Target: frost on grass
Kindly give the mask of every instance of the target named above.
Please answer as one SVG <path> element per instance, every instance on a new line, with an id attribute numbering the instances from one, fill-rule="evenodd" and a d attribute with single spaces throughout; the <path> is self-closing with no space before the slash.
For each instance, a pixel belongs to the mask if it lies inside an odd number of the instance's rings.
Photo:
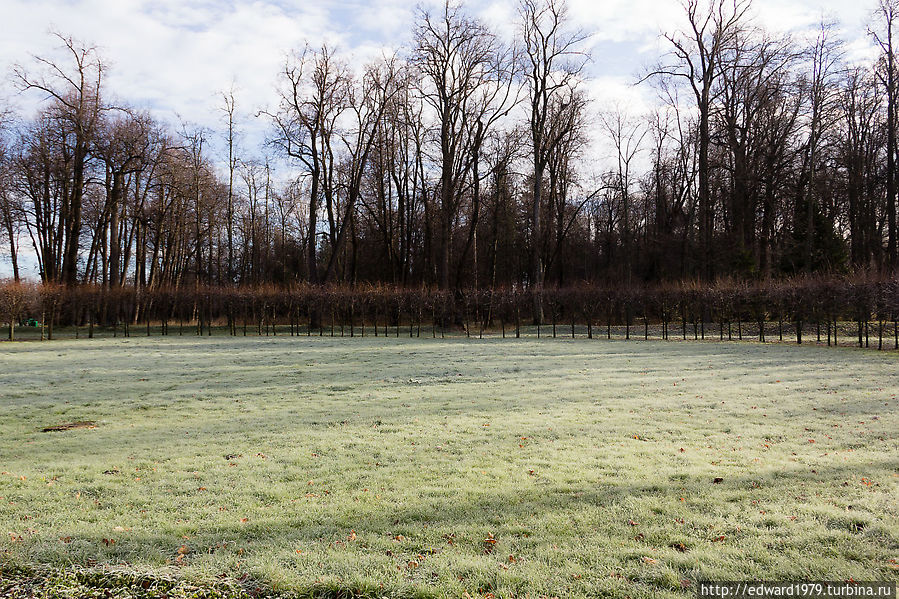
<path id="1" fill-rule="evenodd" d="M 691 595 L 698 579 L 899 579 L 899 373 L 896 354 L 808 347 L 652 342 L 275 338 L 202 339 L 169 337 L 0 346 L 0 528 L 0 568 L 126 567 L 196 582 L 256 580 L 276 590 L 362 590 L 373 596 L 616 596 L 649 597 Z M 48 424 L 89 422 L 103 425 L 42 435 Z"/>

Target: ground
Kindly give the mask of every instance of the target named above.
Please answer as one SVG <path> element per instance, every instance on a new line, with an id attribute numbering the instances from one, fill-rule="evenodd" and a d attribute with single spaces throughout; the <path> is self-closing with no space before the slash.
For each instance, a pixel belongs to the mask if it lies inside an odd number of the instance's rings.
<path id="1" fill-rule="evenodd" d="M 153 337 L 0 344 L 0 582 L 55 577 L 63 584 L 89 585 L 92 575 L 177 584 L 225 584 L 310 595 L 393 597 L 596 597 L 694 597 L 696 581 L 752 579 L 899 580 L 899 353 L 868 350 L 754 343 L 655 341 L 270 337 Z"/>

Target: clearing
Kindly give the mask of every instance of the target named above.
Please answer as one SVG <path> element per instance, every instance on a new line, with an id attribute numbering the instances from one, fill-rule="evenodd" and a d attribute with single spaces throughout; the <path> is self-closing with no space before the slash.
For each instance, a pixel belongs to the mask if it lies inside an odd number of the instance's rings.
<path id="1" fill-rule="evenodd" d="M 233 580 L 238 585 L 324 596 L 418 597 L 495 597 L 694 596 L 696 580 L 770 579 L 899 580 L 899 354 L 839 348 L 746 343 L 577 340 L 330 338 L 280 336 L 261 338 L 154 337 L 0 344 L 0 584 L 51 572 L 114 573 L 202 584 Z"/>

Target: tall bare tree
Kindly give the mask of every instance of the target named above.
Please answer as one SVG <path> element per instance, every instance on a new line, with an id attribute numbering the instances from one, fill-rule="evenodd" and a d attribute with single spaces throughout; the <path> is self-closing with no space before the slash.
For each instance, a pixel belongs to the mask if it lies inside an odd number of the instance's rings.
<path id="1" fill-rule="evenodd" d="M 515 72 L 514 54 L 481 22 L 465 14 L 463 10 L 447 2 L 437 16 L 424 11 L 419 15 L 416 27 L 412 62 L 418 71 L 418 92 L 436 116 L 435 130 L 438 146 L 436 157 L 440 173 L 438 220 L 439 232 L 438 285 L 443 289 L 449 288 L 453 225 L 458 215 L 464 196 L 464 183 L 479 156 L 479 149 L 491 127 L 510 110 L 515 100 L 512 88 Z"/>
<path id="2" fill-rule="evenodd" d="M 13 273 L 13 281 L 17 283 L 20 281 L 20 274 L 18 257 L 19 245 L 18 241 L 20 228 L 22 223 L 21 207 L 13 190 L 13 181 L 12 154 L 6 136 L 7 114 L 0 110 L 0 240 L 5 234 L 10 254 L 10 261 Z"/>
<path id="3" fill-rule="evenodd" d="M 710 178 L 710 122 L 714 100 L 716 80 L 720 72 L 719 61 L 725 49 L 736 41 L 739 30 L 750 7 L 750 0 L 684 0 L 682 5 L 687 21 L 687 28 L 663 35 L 671 47 L 668 57 L 648 74 L 646 78 L 657 76 L 677 78 L 686 82 L 693 94 L 698 115 L 698 142 L 697 157 L 699 224 L 701 251 L 701 271 L 703 278 L 710 280 L 713 276 L 713 245 L 714 219 L 712 204 Z"/>
<path id="4" fill-rule="evenodd" d="M 222 94 L 223 102 L 222 108 L 227 121 L 226 141 L 228 149 L 228 201 L 226 209 L 227 245 L 227 261 L 228 283 L 233 284 L 235 280 L 234 259 L 234 241 L 233 237 L 235 210 L 234 199 L 234 176 L 239 161 L 236 155 L 236 113 L 237 109 L 236 104 L 235 90 L 233 86 L 227 91 Z"/>
<path id="5" fill-rule="evenodd" d="M 355 212 L 359 204 L 364 175 L 387 110 L 392 106 L 393 98 L 402 91 L 398 64 L 396 58 L 388 58 L 381 64 L 374 64 L 367 67 L 358 85 L 351 81 L 348 87 L 347 102 L 352 118 L 352 124 L 341 136 L 345 152 L 345 165 L 343 177 L 344 205 L 342 218 L 331 231 L 331 252 L 324 278 L 325 282 L 334 278 L 340 254 L 345 244 L 348 230 L 353 227 Z"/>
<path id="6" fill-rule="evenodd" d="M 876 205 L 879 194 L 870 192 L 877 188 L 884 144 L 879 119 L 883 111 L 883 96 L 882 87 L 870 70 L 863 67 L 855 67 L 847 71 L 840 95 L 840 111 L 843 125 L 837 128 L 835 144 L 839 149 L 837 154 L 845 172 L 846 206 L 848 212 L 851 264 L 857 268 L 870 268 L 878 258 L 882 245 L 882 236 L 876 236 Z"/>
<path id="7" fill-rule="evenodd" d="M 886 174 L 887 192 L 887 218 L 888 238 L 887 261 L 889 269 L 895 269 L 897 265 L 897 214 L 897 171 L 896 167 L 897 137 L 897 104 L 899 93 L 897 78 L 897 68 L 893 37 L 894 27 L 899 16 L 899 0 L 879 0 L 875 18 L 879 20 L 879 27 L 869 29 L 870 34 L 881 48 L 881 67 L 877 70 L 879 78 L 886 91 L 887 166 Z"/>
<path id="8" fill-rule="evenodd" d="M 618 191 L 621 207 L 621 234 L 625 281 L 630 285 L 632 272 L 632 222 L 633 212 L 631 196 L 631 190 L 635 176 L 633 172 L 633 162 L 640 150 L 644 139 L 648 131 L 640 120 L 630 117 L 620 105 L 611 110 L 602 114 L 601 119 L 606 134 L 615 148 L 617 169 L 614 173 L 614 185 Z"/>
<path id="9" fill-rule="evenodd" d="M 307 262 L 310 282 L 317 284 L 320 280 L 317 251 L 319 208 L 324 198 L 331 232 L 335 231 L 334 207 L 336 200 L 335 145 L 338 141 L 337 122 L 348 107 L 348 74 L 346 66 L 334 58 L 331 48 L 324 46 L 318 51 L 305 50 L 288 59 L 281 76 L 282 86 L 278 111 L 268 114 L 275 127 L 275 145 L 288 156 L 297 160 L 303 167 L 310 182 L 309 190 Z"/>
<path id="10" fill-rule="evenodd" d="M 531 251 L 530 284 L 534 290 L 534 315 L 538 325 L 543 319 L 542 293 L 544 278 L 544 259 L 541 249 L 541 213 L 543 209 L 544 174 L 552 153 L 569 135 L 578 124 L 583 107 L 583 96 L 576 94 L 588 58 L 582 46 L 587 36 L 581 31 L 570 27 L 565 0 L 522 0 L 519 8 L 522 38 L 524 44 L 523 61 L 528 97 L 531 161 L 533 166 L 531 226 Z"/>
<path id="11" fill-rule="evenodd" d="M 104 271 L 104 277 L 110 286 L 117 286 L 124 282 L 124 273 L 121 259 L 123 251 L 121 242 L 123 221 L 122 217 L 125 206 L 125 197 L 130 187 L 139 185 L 138 180 L 130 181 L 128 177 L 136 174 L 149 167 L 154 158 L 154 138 L 153 129 L 155 125 L 149 115 L 123 111 L 113 117 L 104 119 L 102 131 L 93 145 L 106 170 L 106 203 L 105 210 L 108 220 L 108 264 Z M 133 189 L 138 195 L 141 190 Z"/>
<path id="12" fill-rule="evenodd" d="M 47 58 L 35 57 L 35 61 L 42 67 L 41 72 L 33 74 L 21 66 L 14 67 L 14 76 L 20 88 L 24 90 L 34 89 L 47 94 L 51 100 L 48 110 L 59 127 L 64 130 L 63 137 L 72 157 L 70 189 L 65 192 L 61 208 L 61 222 L 64 233 L 64 249 L 59 281 L 72 285 L 76 283 L 80 243 L 82 208 L 85 189 L 86 166 L 92 141 L 96 135 L 104 108 L 101 98 L 101 88 L 104 72 L 104 66 L 94 47 L 85 46 L 72 38 L 56 33 L 72 63 L 67 67 Z"/>
<path id="13" fill-rule="evenodd" d="M 808 273 L 815 269 L 816 261 L 814 254 L 816 232 L 815 223 L 819 208 L 816 194 L 817 174 L 820 146 L 825 133 L 830 129 L 838 115 L 835 109 L 838 100 L 836 78 L 842 71 L 842 41 L 835 36 L 833 23 L 821 22 L 817 35 L 809 51 L 809 73 L 806 81 L 808 102 L 806 151 L 804 156 L 806 189 L 806 195 L 799 203 L 805 208 L 798 213 L 804 213 L 805 224 L 794 223 L 794 227 L 804 226 L 804 248 L 803 255 L 804 268 Z"/>

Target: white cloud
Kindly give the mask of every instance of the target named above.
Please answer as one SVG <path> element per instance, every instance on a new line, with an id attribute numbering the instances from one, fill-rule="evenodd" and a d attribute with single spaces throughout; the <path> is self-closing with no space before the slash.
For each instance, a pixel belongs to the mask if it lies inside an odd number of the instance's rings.
<path id="1" fill-rule="evenodd" d="M 14 23 L 0 40 L 0 68 L 7 69 L 13 63 L 29 64 L 31 53 L 59 58 L 57 41 L 47 34 L 52 27 L 97 46 L 110 66 L 107 89 L 115 97 L 140 107 L 152 108 L 158 116 L 174 122 L 177 115 L 188 121 L 221 130 L 220 92 L 237 82 L 239 107 L 245 115 L 276 103 L 275 80 L 287 52 L 308 42 L 315 47 L 326 40 L 356 66 L 410 40 L 416 5 L 407 0 L 376 0 L 341 2 L 337 0 L 81 0 L 0 0 L 6 23 Z M 654 94 L 648 87 L 633 88 L 630 84 L 644 67 L 665 47 L 658 40 L 659 32 L 684 26 L 683 10 L 677 0 L 569 0 L 572 23 L 590 34 L 594 59 L 587 70 L 595 79 L 590 88 L 605 101 L 614 96 L 633 106 L 643 106 Z M 870 57 L 870 46 L 863 31 L 873 9 L 873 0 L 847 4 L 841 0 L 756 0 L 752 10 L 760 24 L 783 31 L 813 28 L 823 15 L 842 19 L 849 54 L 855 61 Z M 470 6 L 480 17 L 506 37 L 514 37 L 517 18 L 516 0 L 495 0 Z M 249 117 L 242 125 L 249 143 L 262 140 L 265 122 Z M 426 0 L 422 6 L 439 9 L 439 0 Z M 33 104 L 37 98 L 28 95 L 26 102 Z"/>

